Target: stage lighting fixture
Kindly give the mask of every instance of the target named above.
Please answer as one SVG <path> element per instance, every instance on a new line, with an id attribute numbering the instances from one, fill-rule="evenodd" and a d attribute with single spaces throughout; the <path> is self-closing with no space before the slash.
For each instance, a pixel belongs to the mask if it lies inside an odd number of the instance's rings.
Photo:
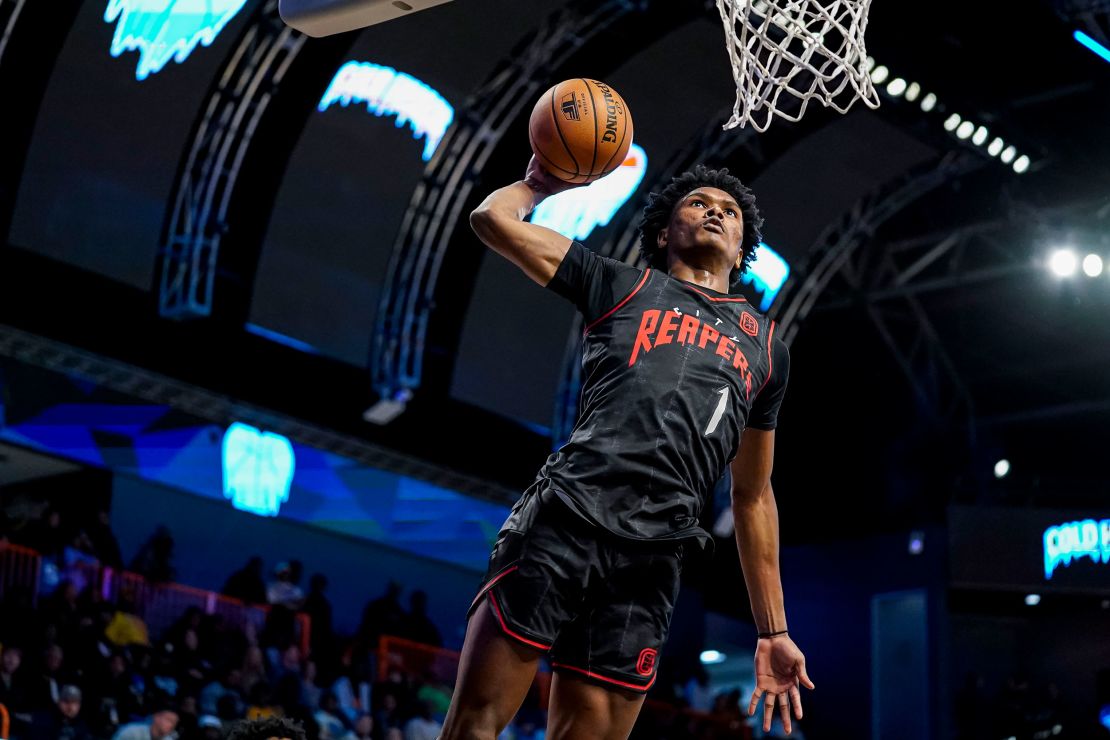
<path id="1" fill-rule="evenodd" d="M 887 93 L 894 97 L 899 97 L 907 90 L 907 84 L 905 80 L 901 78 L 896 78 L 888 84 L 886 89 Z"/>
<path id="2" fill-rule="evenodd" d="M 914 82 L 908 85 L 905 92 L 905 97 L 907 101 L 914 102 L 919 96 L 921 91 L 921 87 L 918 83 Z"/>
<path id="3" fill-rule="evenodd" d="M 1025 596 L 1025 604 L 1029 606 L 1035 606 L 1039 604 L 1041 600 L 1040 595 L 1036 594 L 1029 594 Z"/>
<path id="4" fill-rule="evenodd" d="M 1082 263 L 1082 268 L 1085 274 L 1090 277 L 1097 277 L 1102 273 L 1104 266 L 1103 260 L 1098 254 L 1087 254 Z"/>
<path id="5" fill-rule="evenodd" d="M 911 532 L 908 544 L 908 552 L 912 555 L 918 555 L 922 553 L 924 548 L 924 532 L 916 530 Z"/>
<path id="6" fill-rule="evenodd" d="M 710 665 L 722 663 L 726 660 L 727 655 L 716 650 L 706 650 L 701 652 L 700 657 L 700 662 L 704 665 Z"/>
<path id="7" fill-rule="evenodd" d="M 883 65 L 878 65 L 871 73 L 871 79 L 873 84 L 881 84 L 887 80 L 890 74 L 889 69 Z"/>
<path id="8" fill-rule="evenodd" d="M 963 121 L 956 130 L 956 136 L 962 140 L 968 139 L 972 135 L 976 128 L 974 123 L 970 121 Z"/>
<path id="9" fill-rule="evenodd" d="M 1075 274 L 1078 268 L 1078 258 L 1076 254 L 1072 249 L 1062 248 L 1054 251 L 1049 259 L 1049 267 L 1053 273 L 1060 277 L 1069 277 Z"/>
<path id="10" fill-rule="evenodd" d="M 989 132 L 987 128 L 983 126 L 979 126 L 972 137 L 972 142 L 978 146 L 982 146 L 989 136 Z"/>
<path id="11" fill-rule="evenodd" d="M 957 113 L 953 113 L 945 120 L 943 125 L 946 131 L 953 132 L 961 125 L 961 118 Z"/>
<path id="12" fill-rule="evenodd" d="M 999 459 L 994 466 L 994 474 L 996 478 L 1000 479 L 1006 476 L 1010 471 L 1011 467 L 1010 462 L 1006 459 Z"/>
<path id="13" fill-rule="evenodd" d="M 1020 174 L 1026 172 L 1030 165 L 1030 158 L 1026 155 L 1022 155 L 1016 159 L 1012 165 L 1015 172 Z"/>
<path id="14" fill-rule="evenodd" d="M 1016 157 L 1016 148 L 1012 145 L 1005 148 L 1002 152 L 1000 156 L 1001 161 L 1006 164 L 1010 164 Z"/>
<path id="15" fill-rule="evenodd" d="M 997 156 L 1003 151 L 1004 143 L 1002 139 L 997 136 L 990 144 L 987 149 L 989 154 L 992 156 Z"/>
<path id="16" fill-rule="evenodd" d="M 920 103 L 921 108 L 924 112 L 928 112 L 932 110 L 936 107 L 938 101 L 936 95 L 932 93 L 928 93 L 922 100 L 921 105 Z"/>

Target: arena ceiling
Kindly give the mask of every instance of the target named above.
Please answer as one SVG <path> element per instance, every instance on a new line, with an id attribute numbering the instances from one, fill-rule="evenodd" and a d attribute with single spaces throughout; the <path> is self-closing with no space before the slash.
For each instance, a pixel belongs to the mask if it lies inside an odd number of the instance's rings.
<path id="1" fill-rule="evenodd" d="M 518 3 L 514 0 L 468 0 L 339 38 L 305 41 L 283 36 L 261 0 L 248 1 L 210 44 L 137 80 L 140 53 L 109 54 L 117 27 L 105 22 L 103 1 L 67 2 L 47 13 L 41 3 L 0 0 L 14 31 L 0 53 L 0 89 L 13 105 L 0 173 L 0 231 L 9 236 L 0 256 L 0 321 L 371 443 L 396 449 L 512 489 L 524 487 L 549 451 L 573 311 L 477 244 L 464 217 L 486 192 L 521 176 L 528 155 L 524 126 L 534 91 L 571 76 L 602 77 L 620 90 L 632 110 L 649 165 L 637 194 L 586 242 L 600 250 L 622 248 L 647 191 L 693 160 L 725 165 L 753 185 L 767 218 L 766 239 L 793 265 L 792 279 L 770 312 L 791 327 L 793 375 L 780 429 L 776 481 L 786 537 L 807 540 L 877 529 L 907 529 L 937 520 L 951 500 L 1082 504 L 1107 494 L 1100 444 L 1110 436 L 1110 278 L 1056 280 L 1043 267 L 1049 250 L 1068 243 L 1110 258 L 1107 223 L 1110 214 L 1110 65 L 1073 39 L 1078 29 L 1106 45 L 1106 7 L 1048 2 L 875 2 L 867 42 L 876 63 L 938 97 L 936 110 L 883 93 L 881 107 L 841 116 L 812 108 L 800 124 L 776 123 L 766 135 L 715 133 L 731 108 L 733 87 L 716 10 L 693 1 Z M 247 104 L 231 93 L 245 50 L 280 50 L 289 61 L 280 78 L 260 63 L 250 70 L 271 97 L 249 109 L 257 125 L 227 133 L 243 158 L 213 190 L 226 197 L 227 211 L 200 224 L 220 243 L 211 315 L 171 319 L 158 315 L 166 260 L 194 151 L 215 151 L 211 111 Z M 320 106 L 338 66 L 351 61 L 387 67 L 422 81 L 454 106 L 454 126 L 443 135 L 443 152 L 425 163 L 422 144 L 359 105 Z M 984 127 L 1031 158 L 1023 175 L 942 126 L 953 112 Z M 414 392 L 405 412 L 387 427 L 362 421 L 378 392 L 405 388 Z M 407 340 L 386 318 L 391 305 L 426 321 L 404 363 L 381 350 Z M 437 256 L 438 274 L 399 269 L 416 254 Z M 1010 477 L 996 482 L 990 470 L 1004 456 L 1014 465 Z"/>

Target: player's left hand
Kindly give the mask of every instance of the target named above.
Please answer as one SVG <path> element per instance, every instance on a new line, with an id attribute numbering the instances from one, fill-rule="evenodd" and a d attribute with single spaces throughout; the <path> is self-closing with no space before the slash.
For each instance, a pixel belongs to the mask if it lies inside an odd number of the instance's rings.
<path id="1" fill-rule="evenodd" d="M 776 706 L 780 712 L 786 734 L 792 733 L 791 708 L 797 719 L 803 717 L 800 690 L 800 686 L 804 685 L 811 690 L 815 688 L 806 672 L 804 655 L 787 634 L 758 640 L 755 656 L 756 685 L 748 709 L 748 717 L 755 714 L 761 698 L 765 693 L 763 731 L 769 733 Z"/>

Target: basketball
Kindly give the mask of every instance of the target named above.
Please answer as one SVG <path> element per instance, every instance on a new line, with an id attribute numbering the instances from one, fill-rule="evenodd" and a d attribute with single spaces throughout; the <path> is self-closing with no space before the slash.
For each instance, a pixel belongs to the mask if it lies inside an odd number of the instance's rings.
<path id="1" fill-rule="evenodd" d="M 535 104 L 529 120 L 529 136 L 531 147 L 542 166 L 552 175 L 564 181 L 578 184 L 592 182 L 612 172 L 621 165 L 628 153 L 633 137 L 633 125 L 630 113 L 623 99 L 613 88 L 597 80 L 578 78 L 558 83 L 545 92 Z"/>

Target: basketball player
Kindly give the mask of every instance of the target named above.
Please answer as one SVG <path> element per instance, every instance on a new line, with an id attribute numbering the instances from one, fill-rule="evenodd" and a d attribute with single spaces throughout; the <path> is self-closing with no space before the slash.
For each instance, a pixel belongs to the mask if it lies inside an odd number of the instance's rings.
<path id="1" fill-rule="evenodd" d="M 650 267 L 642 269 L 599 256 L 552 230 L 522 221 L 544 198 L 571 187 L 545 172 L 533 157 L 524 180 L 495 191 L 472 213 L 471 224 L 481 240 L 536 282 L 573 302 L 584 316 L 583 384 L 579 419 L 567 444 L 547 460 L 534 483 L 514 506 L 494 545 L 485 582 L 471 607 L 456 689 L 441 738 L 494 739 L 518 711 L 545 653 L 553 666 L 548 735 L 552 740 L 627 738 L 656 675 L 656 658 L 665 640 L 678 591 L 684 547 L 707 544 L 711 537 L 696 524 L 707 494 L 731 462 L 732 506 L 739 551 L 759 637 L 755 655 L 756 686 L 747 712 L 751 716 L 763 696 L 765 731 L 777 710 L 789 734 L 792 712 L 801 719 L 800 684 L 812 689 L 803 655 L 788 635 L 778 563 L 778 516 L 770 480 L 777 415 L 787 382 L 789 355 L 770 322 L 728 289 L 752 260 L 763 225 L 750 190 L 726 173 L 698 166 L 652 197 L 644 212 L 641 247 Z"/>

